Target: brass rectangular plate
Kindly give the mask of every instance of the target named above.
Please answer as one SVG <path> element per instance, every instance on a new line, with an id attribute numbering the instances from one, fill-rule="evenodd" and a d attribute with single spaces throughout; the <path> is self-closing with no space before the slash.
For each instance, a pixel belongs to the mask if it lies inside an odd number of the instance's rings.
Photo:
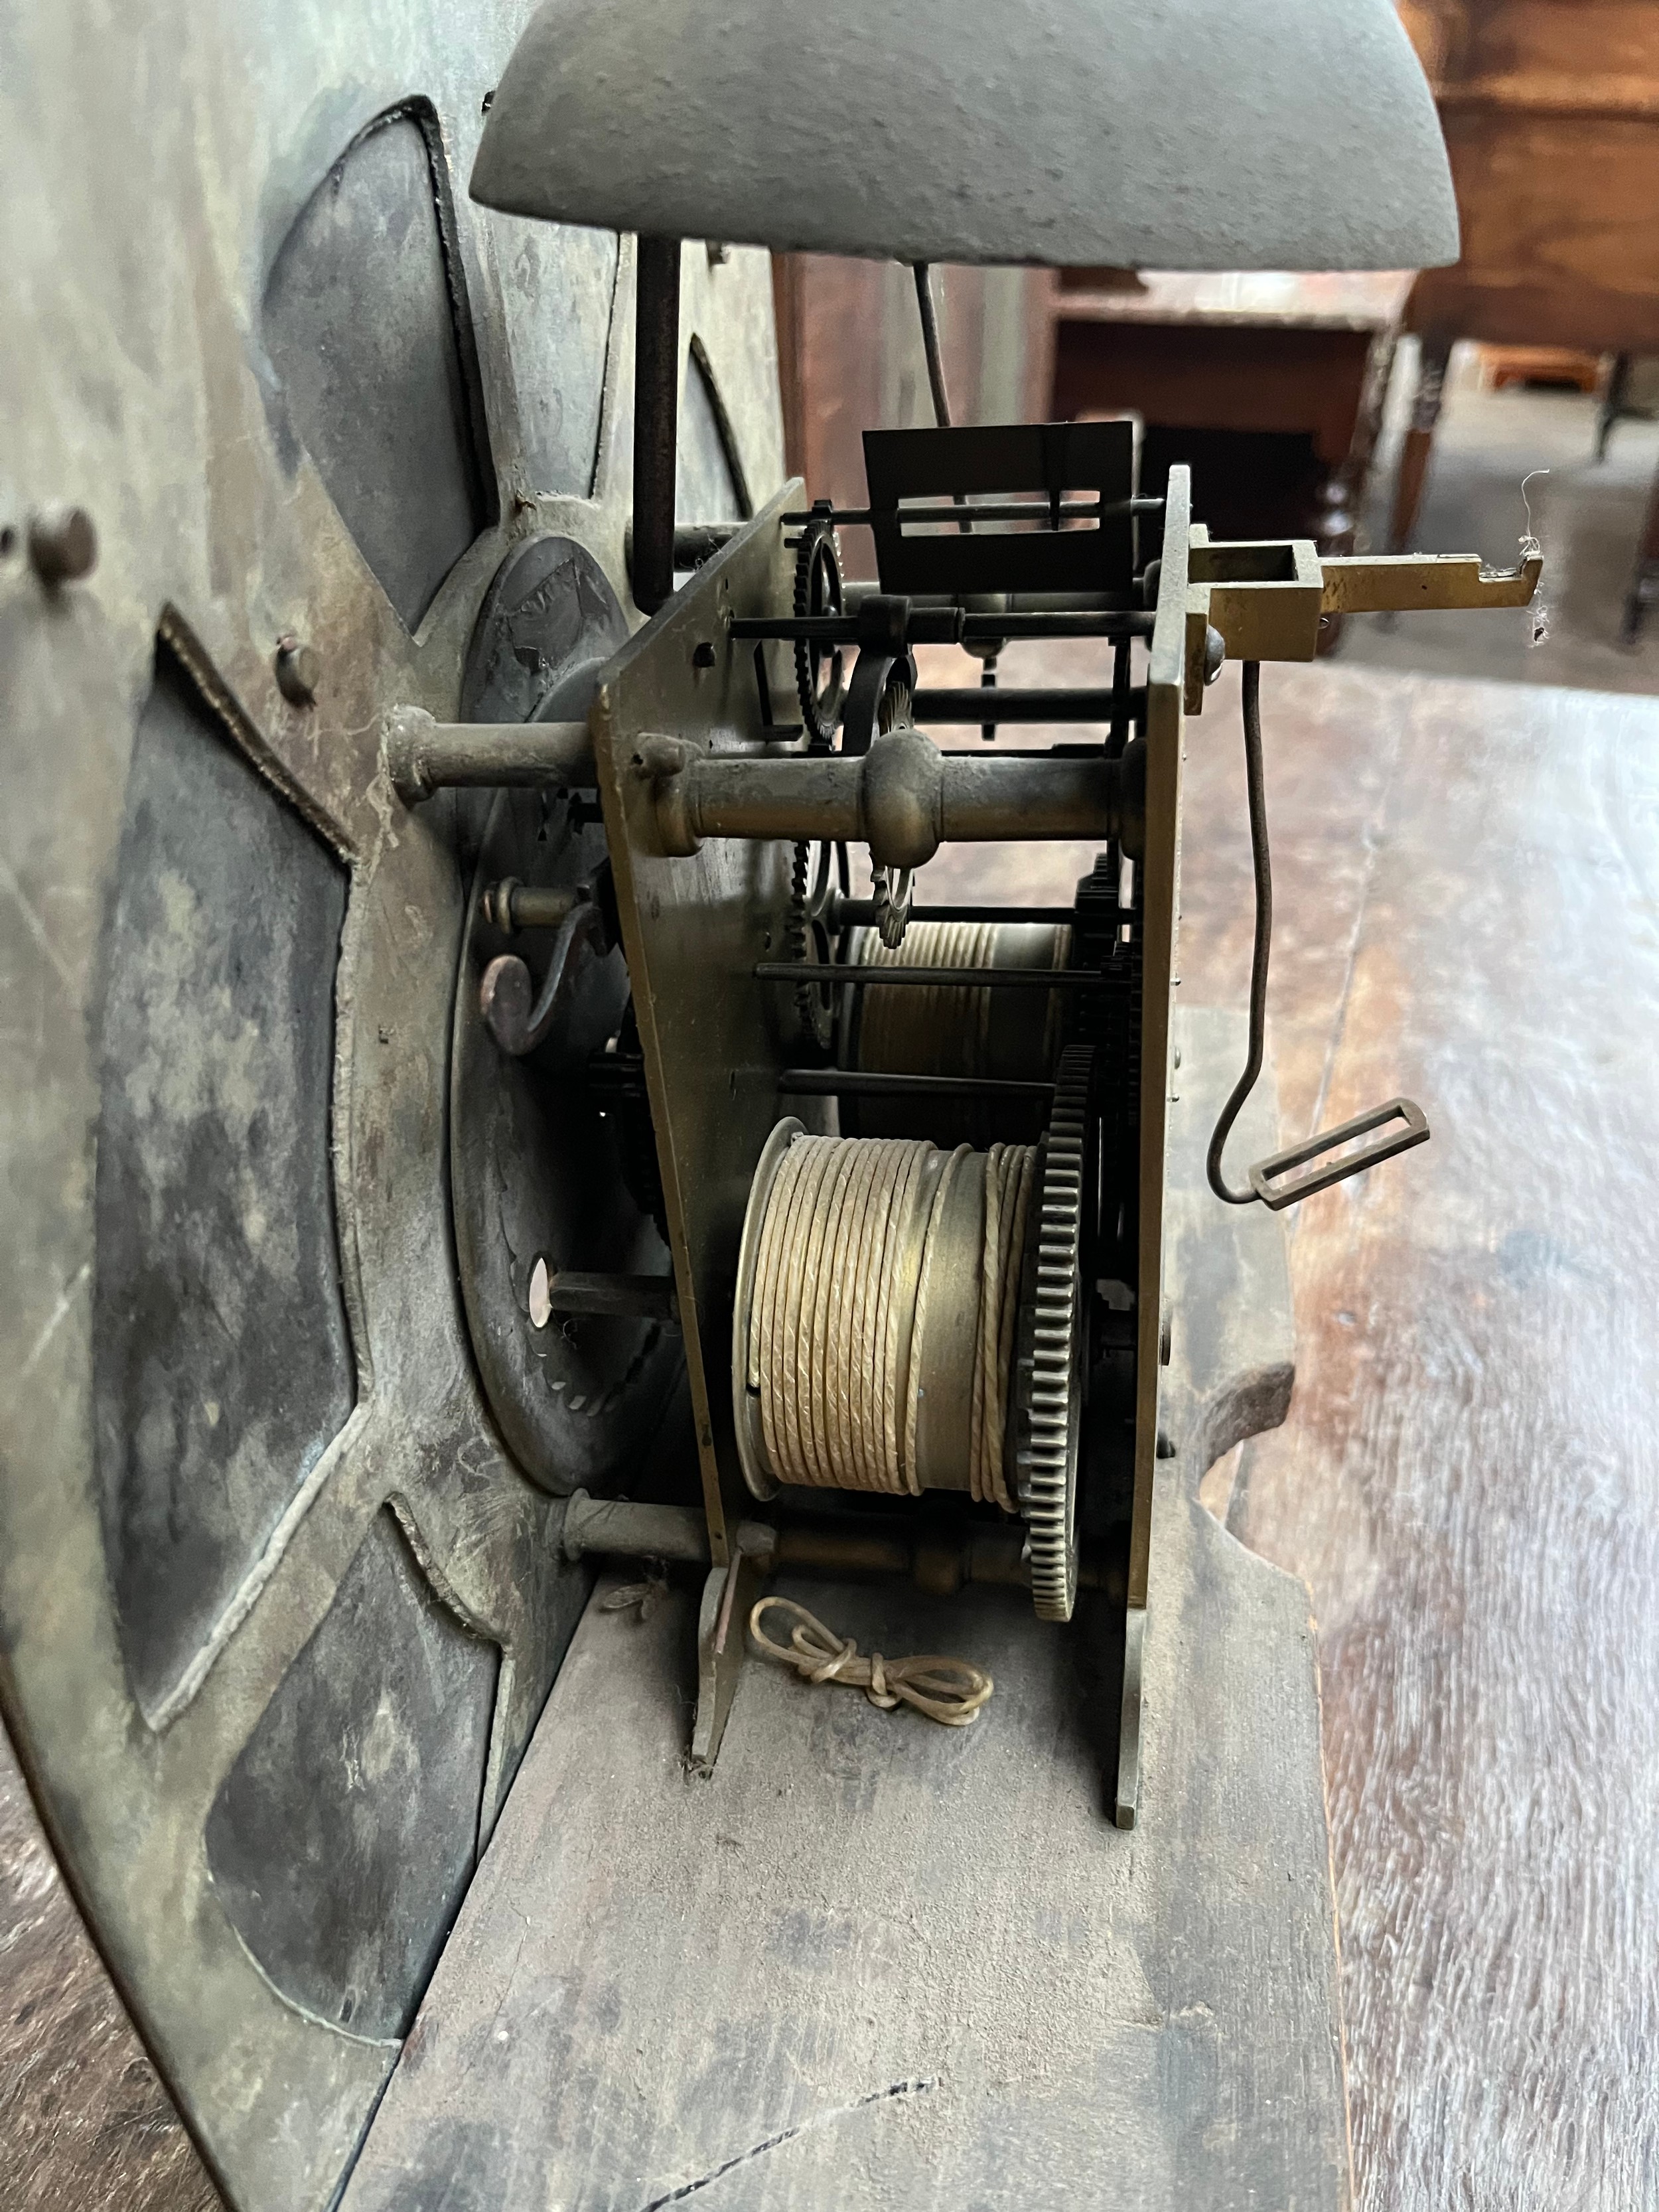
<path id="1" fill-rule="evenodd" d="M 651 787 L 634 765 L 638 740 L 647 733 L 671 733 L 719 754 L 763 757 L 779 749 L 762 738 L 754 644 L 729 638 L 731 619 L 782 613 L 792 605 L 793 560 L 779 517 L 805 500 L 799 480 L 786 489 L 635 635 L 607 668 L 591 715 L 597 770 L 666 1205 L 714 1563 L 721 1565 L 748 1498 L 737 1455 L 729 1384 L 731 1319 L 741 1230 L 750 1178 L 767 1136 L 780 1116 L 776 1077 L 793 1055 L 793 1001 L 788 988 L 753 981 L 756 963 L 782 957 L 793 849 L 787 843 L 717 839 L 690 858 L 665 855 L 657 832 Z M 768 680 L 778 700 L 787 664 L 775 651 Z M 792 1100 L 792 1110 L 810 1124 L 812 1103 Z M 713 647 L 713 665 L 697 665 L 698 647 Z"/>
<path id="2" fill-rule="evenodd" d="M 1181 805 L 1185 692 L 1190 644 L 1188 621 L 1190 507 L 1189 472 L 1176 467 L 1169 477 L 1158 600 L 1148 668 L 1146 823 L 1141 893 L 1144 920 L 1140 1085 L 1139 1261 L 1134 1498 L 1128 1578 L 1130 1607 L 1145 1606 L 1159 1403 L 1164 1264 L 1163 1231 L 1168 1111 L 1170 1087 L 1171 1006 L 1180 903 Z"/>
<path id="3" fill-rule="evenodd" d="M 1204 536 L 1191 527 L 1189 471 L 1176 466 L 1169 473 L 1158 599 L 1147 675 L 1146 845 L 1140 866 L 1143 922 L 1139 1155 L 1138 1314 L 1134 1473 L 1115 1817 L 1120 1827 L 1136 1824 L 1140 1759 L 1140 1711 L 1156 1465 L 1164 1373 L 1161 1360 L 1165 1263 L 1165 1189 L 1172 1064 L 1173 995 L 1180 914 L 1182 790 L 1186 704 L 1194 682 L 1202 684 L 1205 623 L 1192 618 L 1191 557 Z"/>

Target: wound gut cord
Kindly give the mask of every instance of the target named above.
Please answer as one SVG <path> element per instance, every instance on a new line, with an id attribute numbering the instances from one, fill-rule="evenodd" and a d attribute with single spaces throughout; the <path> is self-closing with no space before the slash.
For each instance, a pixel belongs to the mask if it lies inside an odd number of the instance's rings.
<path id="1" fill-rule="evenodd" d="M 1005 1451 L 1016 1313 L 1036 1153 L 1033 1146 L 999 1145 L 979 1155 L 965 1146 L 947 1155 L 925 1140 L 800 1136 L 787 1148 L 768 1197 L 759 1243 L 749 1323 L 748 1367 L 759 1383 L 762 1436 L 768 1463 L 777 1480 L 809 1486 L 918 1495 L 917 1422 L 923 1384 L 915 1358 L 925 1335 L 934 1229 L 957 1175 L 983 1175 L 984 1195 L 969 1416 L 968 1486 L 973 1497 L 1014 1511 Z"/>

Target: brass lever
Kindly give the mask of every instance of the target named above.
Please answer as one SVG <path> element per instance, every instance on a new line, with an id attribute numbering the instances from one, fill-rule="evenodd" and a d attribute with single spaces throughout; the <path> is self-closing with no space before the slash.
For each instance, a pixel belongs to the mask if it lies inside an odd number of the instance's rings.
<path id="1" fill-rule="evenodd" d="M 1529 604 L 1542 572 L 1542 553 L 1534 550 L 1512 570 L 1489 569 L 1475 554 L 1345 556 L 1322 559 L 1322 613 L 1363 612 L 1516 607 Z"/>

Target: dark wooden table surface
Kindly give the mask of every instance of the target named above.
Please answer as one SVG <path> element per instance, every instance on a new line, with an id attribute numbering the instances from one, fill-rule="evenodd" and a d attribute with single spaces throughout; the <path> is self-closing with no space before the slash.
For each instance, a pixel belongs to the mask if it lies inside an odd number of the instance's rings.
<path id="1" fill-rule="evenodd" d="M 1305 1204 L 1291 1217 L 1299 1380 L 1285 1427 L 1246 1448 L 1224 1512 L 1242 1540 L 1307 1578 L 1319 1623 L 1358 2197 L 1364 2212 L 1631 2212 L 1659 2203 L 1659 701 L 1321 668 L 1264 670 L 1263 718 L 1278 921 L 1269 1018 L 1287 1140 L 1403 1091 L 1426 1108 L 1432 1144 Z M 1236 1003 L 1246 988 L 1252 922 L 1236 678 L 1230 671 L 1189 729 L 1182 977 L 1194 1002 Z M 1064 884 L 1072 854 L 1042 861 L 1043 890 Z M 1079 654 L 1066 679 L 1103 680 Z"/>
<path id="2" fill-rule="evenodd" d="M 1639 2212 L 1659 2201 L 1659 702 L 1321 667 L 1266 671 L 1262 696 L 1279 912 L 1271 1024 L 1287 1138 L 1404 1090 L 1425 1106 L 1432 1145 L 1305 1205 L 1291 1218 L 1300 1380 L 1286 1427 L 1246 1449 L 1219 1506 L 1241 1539 L 1308 1578 L 1319 1620 L 1359 2204 L 1369 2212 Z M 0 1774 L 0 2162 L 6 2206 L 182 2212 L 204 2198 L 41 1856 L 15 1784 Z M 1189 732 L 1182 990 L 1192 1004 L 1242 1003 L 1251 927 L 1236 680 L 1230 672 Z M 1079 872 L 1067 848 L 989 857 L 1007 895 L 1044 896 Z M 959 855 L 929 872 L 936 895 L 963 872 Z M 1104 680 L 1080 652 L 1066 678 Z M 1006 681 L 1038 674 L 1011 652 Z"/>
<path id="3" fill-rule="evenodd" d="M 1343 1942 L 1355 2147 L 1368 2207 L 1633 2209 L 1659 2203 L 1659 702 L 1355 676 L 1329 680 L 1316 743 L 1300 714 L 1274 722 L 1286 920 L 1278 1036 L 1281 1091 L 1293 1127 L 1339 1119 L 1399 1090 L 1419 1097 L 1437 1130 L 1430 1148 L 1302 1208 L 1291 1244 L 1304 1385 L 1285 1431 L 1246 1459 L 1231 1516 L 1242 1537 L 1308 1578 L 1322 1632 L 1328 1784 Z M 1345 748 L 1330 708 L 1350 705 L 1356 743 Z"/>

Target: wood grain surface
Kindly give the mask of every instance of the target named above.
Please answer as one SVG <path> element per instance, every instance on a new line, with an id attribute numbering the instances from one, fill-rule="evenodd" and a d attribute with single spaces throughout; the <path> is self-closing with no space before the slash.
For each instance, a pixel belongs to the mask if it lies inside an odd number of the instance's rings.
<path id="1" fill-rule="evenodd" d="M 1398 1090 L 1418 1096 L 1437 1131 L 1426 1151 L 1301 1208 L 1292 1243 L 1302 1392 L 1285 1434 L 1246 1453 L 1231 1521 L 1248 1542 L 1308 1577 L 1322 1628 L 1328 1777 L 1344 1934 L 1355 2144 L 1368 2208 L 1563 2206 L 1617 2212 L 1659 2202 L 1659 2106 L 1652 2075 L 1659 1934 L 1659 1456 L 1653 1425 L 1659 1357 L 1653 1318 L 1659 1202 L 1652 1133 L 1659 1115 L 1659 705 L 1599 696 L 1408 682 L 1382 694 L 1377 766 L 1387 769 L 1356 839 L 1370 865 L 1344 899 L 1302 877 L 1298 797 L 1322 816 L 1340 762 L 1279 775 L 1288 1002 L 1304 1004 L 1305 1048 L 1279 1062 L 1290 1127 L 1338 1119 Z M 1345 955 L 1340 999 L 1296 986 L 1336 945 Z M 1297 745 L 1287 715 L 1275 751 Z"/>
<path id="2" fill-rule="evenodd" d="M 0 1728 L 0 2202 L 8 2212 L 219 2212 L 220 2200 L 121 2004 L 58 1871 L 5 1732 Z"/>
<path id="3" fill-rule="evenodd" d="M 1611 351 L 1651 352 L 1659 339 L 1659 15 L 1649 0 L 1402 0 L 1401 12 L 1432 80 L 1448 144 L 1462 228 L 1462 256 L 1455 266 L 1421 273 L 1407 311 L 1409 328 L 1501 343 L 1547 343 Z"/>
<path id="4" fill-rule="evenodd" d="M 1326 1752 L 1338 1889 L 1358 2199 L 1364 2212 L 1634 2212 L 1659 2202 L 1659 2106 L 1652 2056 L 1659 2012 L 1659 1342 L 1653 1322 L 1659 1222 L 1659 702 L 1349 671 L 1271 667 L 1261 687 L 1278 918 L 1269 1020 L 1287 1140 L 1404 1091 L 1426 1108 L 1432 1144 L 1305 1204 L 1291 1217 L 1299 1378 L 1285 1428 L 1245 1447 L 1229 1523 L 1249 1545 L 1308 1578 L 1321 1631 Z M 1229 672 L 1188 730 L 1182 988 L 1194 1001 L 1243 1002 L 1252 921 L 1236 678 Z M 1072 855 L 1006 856 L 1005 890 L 1045 897 L 1063 885 Z M 944 895 L 947 873 L 936 864 L 921 896 Z M 1074 653 L 1065 680 L 1100 681 Z M 1006 681 L 1036 680 L 1012 654 Z"/>

